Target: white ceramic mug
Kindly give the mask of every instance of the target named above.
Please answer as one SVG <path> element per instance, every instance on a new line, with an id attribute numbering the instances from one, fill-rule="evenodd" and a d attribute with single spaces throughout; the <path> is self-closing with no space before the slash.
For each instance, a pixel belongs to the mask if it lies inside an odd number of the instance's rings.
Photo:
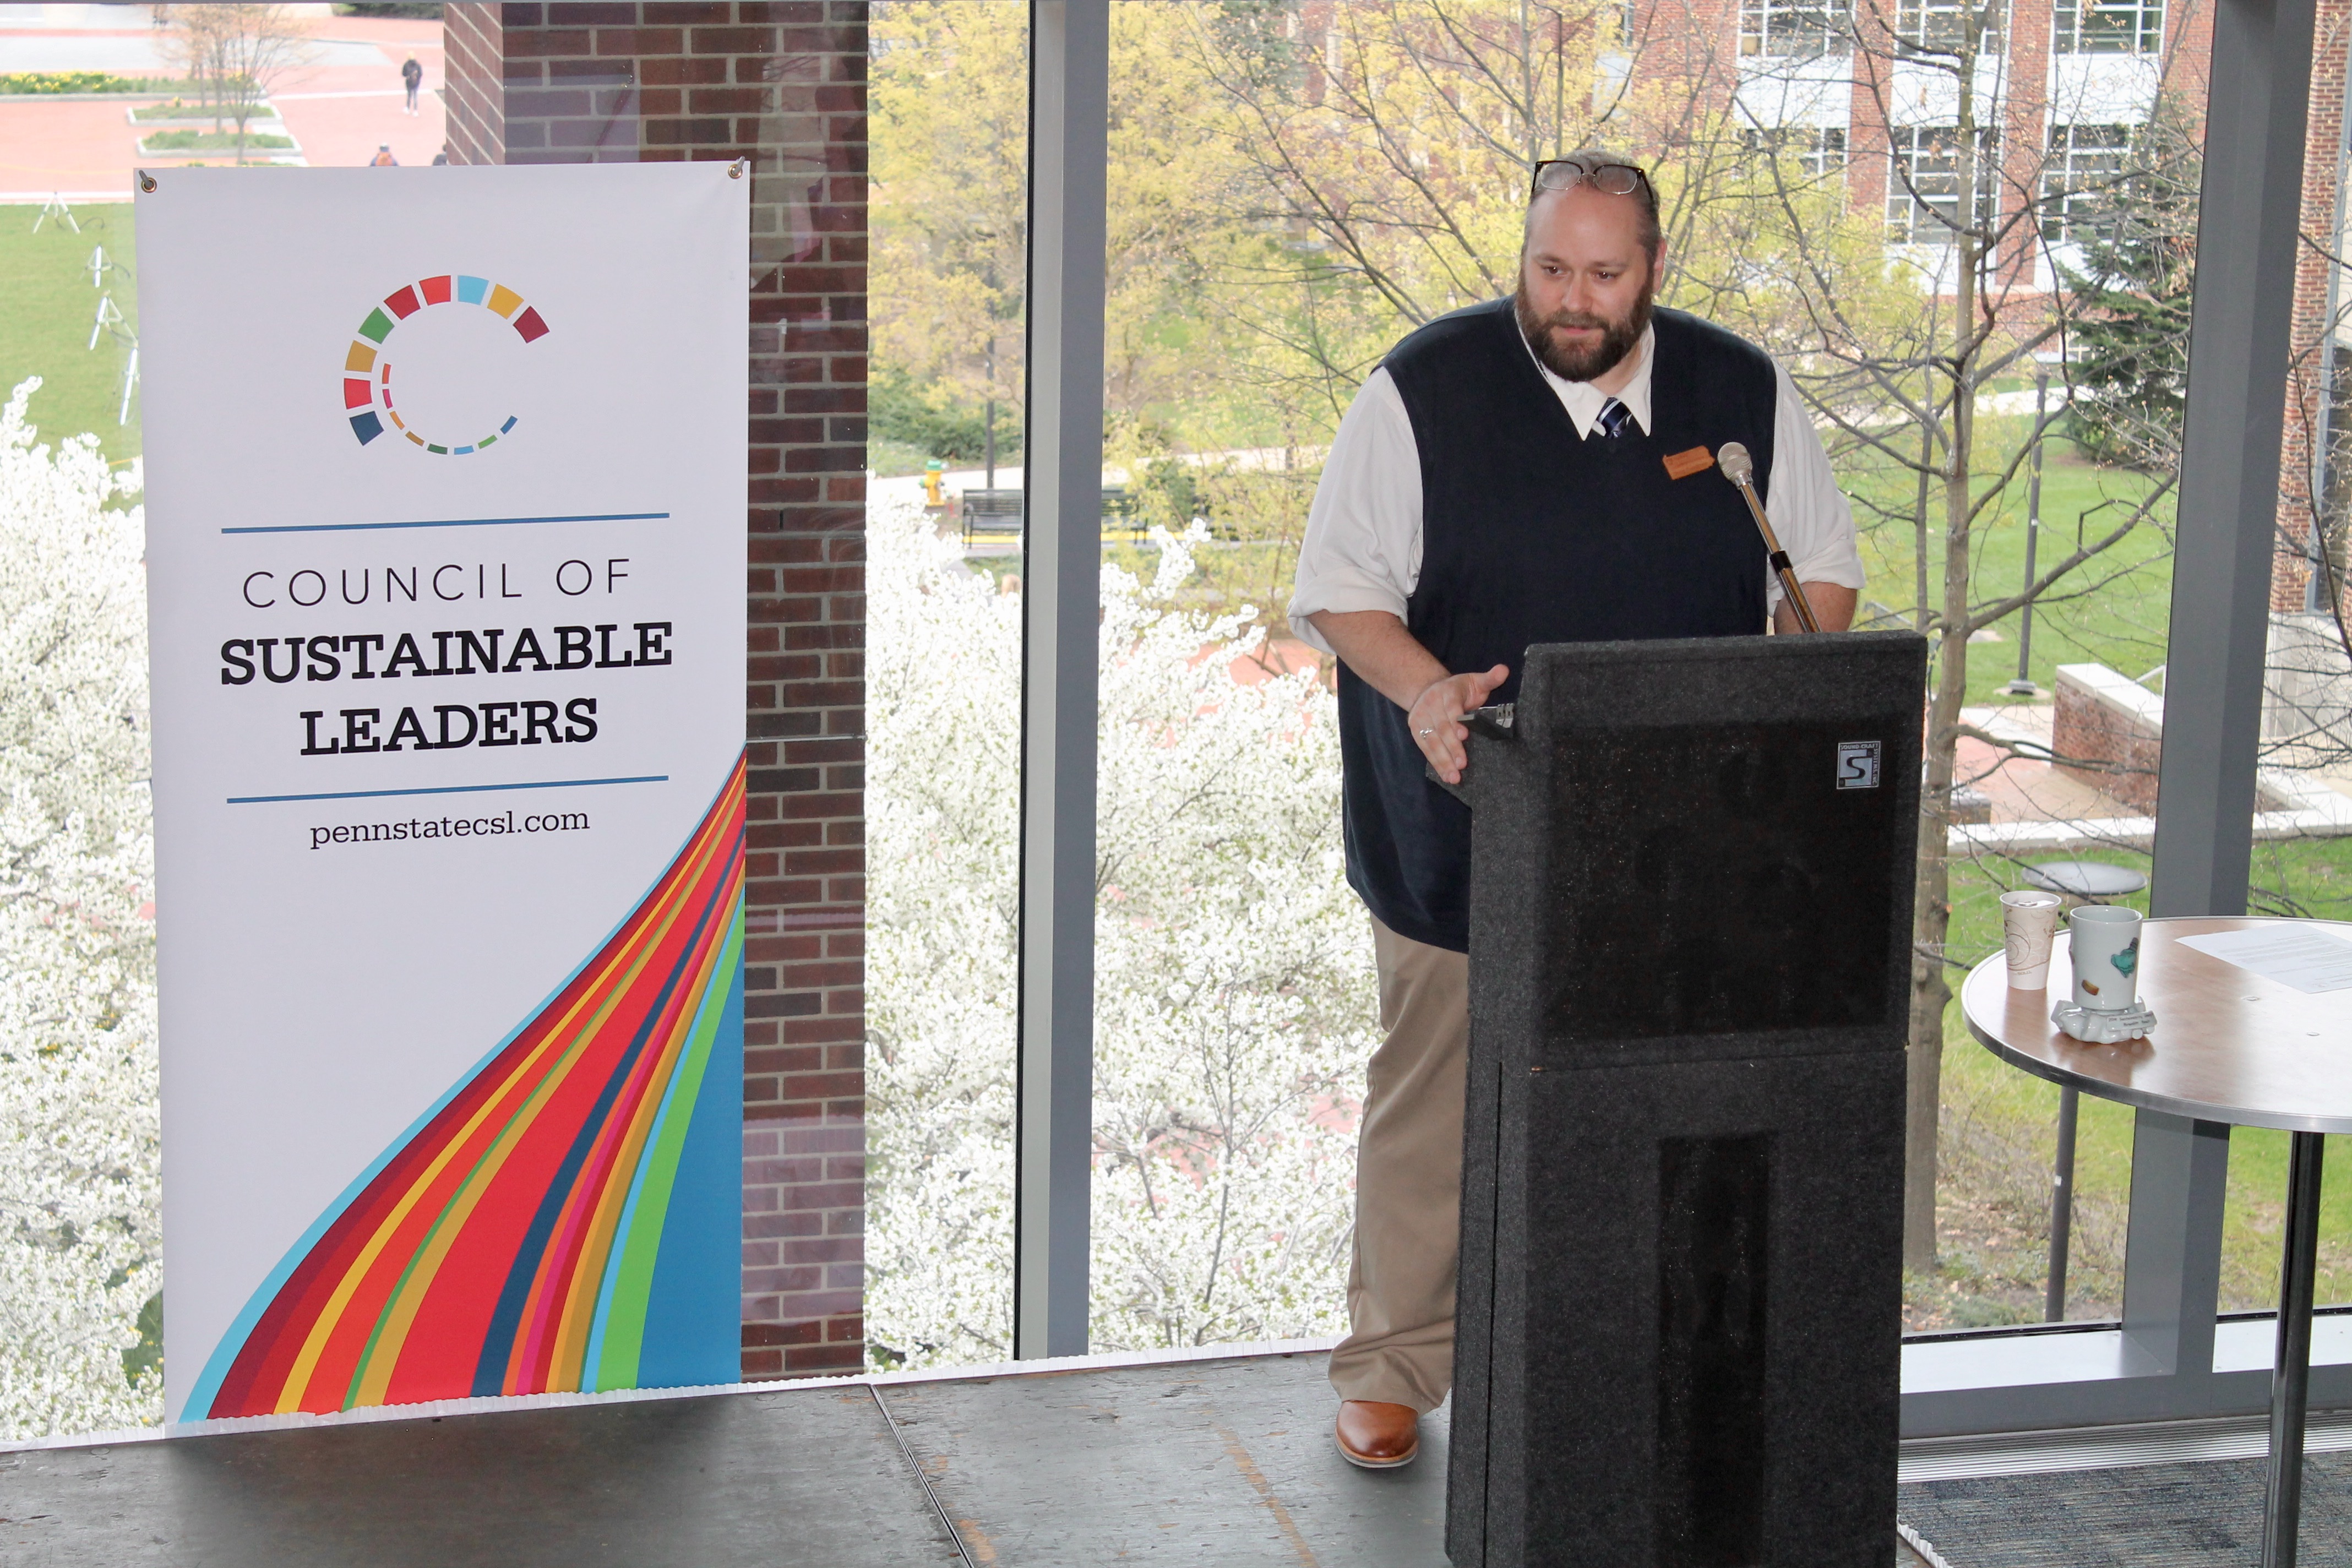
<path id="1" fill-rule="evenodd" d="M 2069 917 L 2074 1005 L 2087 1010 L 2115 1012 L 2133 1009 L 2137 1000 L 2137 972 L 2143 917 L 2136 910 L 2116 906 L 2093 905 L 2076 909 Z"/>
<path id="2" fill-rule="evenodd" d="M 2019 890 L 2001 895 L 2009 984 L 2011 989 L 2038 991 L 2046 989 L 2055 931 L 2063 900 L 2056 894 L 2036 890 Z"/>

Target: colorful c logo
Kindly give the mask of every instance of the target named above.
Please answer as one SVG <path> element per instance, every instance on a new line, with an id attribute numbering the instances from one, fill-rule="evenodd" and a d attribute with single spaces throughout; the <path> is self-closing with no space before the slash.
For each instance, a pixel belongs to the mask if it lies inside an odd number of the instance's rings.
<path id="1" fill-rule="evenodd" d="M 412 443 L 429 452 L 445 455 L 468 455 L 491 446 L 515 427 L 518 416 L 509 416 L 496 431 L 464 446 L 432 442 L 410 427 L 394 407 L 392 365 L 383 346 L 398 323 L 425 307 L 452 303 L 480 306 L 509 321 L 526 344 L 536 341 L 549 331 L 536 309 L 527 306 L 519 292 L 478 277 L 442 274 L 405 286 L 386 297 L 361 325 L 346 356 L 342 384 L 345 406 L 356 437 L 362 446 L 383 435 L 385 419 Z"/>

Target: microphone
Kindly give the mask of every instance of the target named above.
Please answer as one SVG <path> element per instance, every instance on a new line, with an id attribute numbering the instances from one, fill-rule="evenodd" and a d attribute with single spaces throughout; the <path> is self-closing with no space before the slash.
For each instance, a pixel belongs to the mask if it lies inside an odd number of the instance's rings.
<path id="1" fill-rule="evenodd" d="M 1742 442 L 1725 442 L 1716 452 L 1716 461 L 1725 477 L 1741 491 L 1768 550 L 1769 559 L 1804 632 L 1816 633 L 1822 630 L 1808 600 L 1794 574 L 1787 552 L 1781 548 L 1753 489 L 1754 465 L 1752 457 Z"/>

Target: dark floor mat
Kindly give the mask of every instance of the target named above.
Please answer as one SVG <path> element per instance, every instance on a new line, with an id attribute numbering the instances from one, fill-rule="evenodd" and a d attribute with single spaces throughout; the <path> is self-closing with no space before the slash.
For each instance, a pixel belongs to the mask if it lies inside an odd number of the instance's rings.
<path id="1" fill-rule="evenodd" d="M 2257 1458 L 1923 1481 L 1901 1487 L 1899 1514 L 1950 1568 L 2257 1568 L 2266 1464 Z M 2300 1556 L 2311 1564 L 2352 1564 L 2352 1453 L 2329 1453 L 2306 1458 Z"/>

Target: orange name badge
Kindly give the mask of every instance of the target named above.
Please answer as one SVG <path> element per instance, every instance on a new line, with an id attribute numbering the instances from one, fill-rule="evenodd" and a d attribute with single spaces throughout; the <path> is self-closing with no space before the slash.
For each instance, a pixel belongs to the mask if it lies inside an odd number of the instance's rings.
<path id="1" fill-rule="evenodd" d="M 1708 448 L 1699 446 L 1663 458 L 1664 464 L 1672 479 L 1678 480 L 1713 467 L 1716 460 Z"/>

